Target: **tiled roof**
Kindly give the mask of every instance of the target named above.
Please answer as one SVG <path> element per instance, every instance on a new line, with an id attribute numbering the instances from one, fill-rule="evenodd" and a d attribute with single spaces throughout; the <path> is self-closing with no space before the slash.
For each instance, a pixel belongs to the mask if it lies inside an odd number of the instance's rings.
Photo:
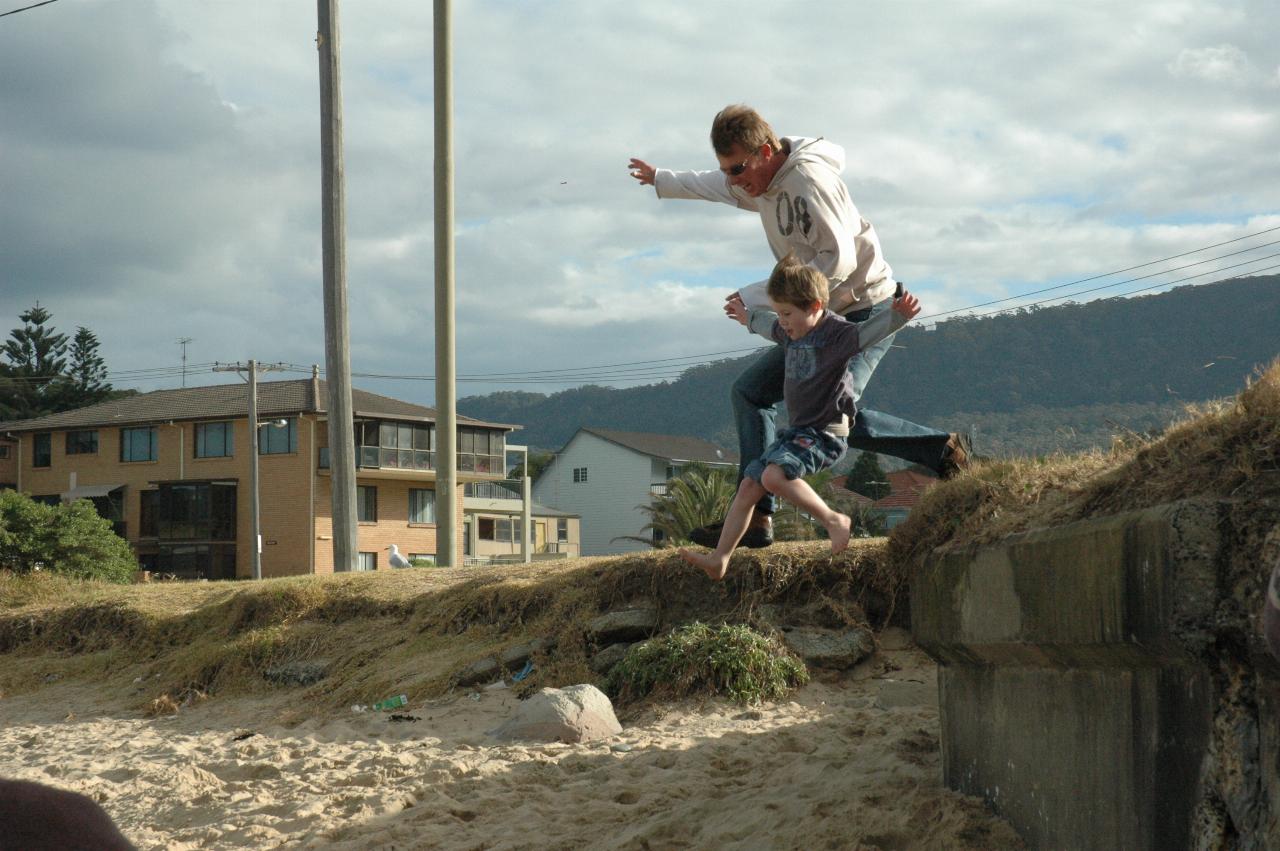
<path id="1" fill-rule="evenodd" d="M 38 418 L 0 423 L 0 432 L 25 432 L 152 423 L 173 420 L 197 420 L 248 417 L 247 383 L 219 385 L 152 391 Z M 263 418 L 302 413 L 321 413 L 327 409 L 327 386 L 324 380 L 317 381 L 318 394 L 313 393 L 311 378 L 258 383 L 258 415 Z M 352 388 L 352 405 L 355 415 L 407 420 L 436 421 L 435 409 Z M 505 424 L 490 423 L 459 415 L 458 423 L 498 426 Z"/>
<path id="2" fill-rule="evenodd" d="M 887 474 L 891 491 L 888 495 L 874 503 L 873 508 L 884 509 L 913 508 L 919 501 L 923 493 L 938 482 L 938 478 L 913 468 L 902 469 Z"/>
<path id="3" fill-rule="evenodd" d="M 693 437 L 619 431 L 582 427 L 580 430 L 646 455 L 671 461 L 688 462 L 694 461 L 711 464 L 738 464 L 738 456 L 736 452 L 725 450 L 708 441 Z"/>

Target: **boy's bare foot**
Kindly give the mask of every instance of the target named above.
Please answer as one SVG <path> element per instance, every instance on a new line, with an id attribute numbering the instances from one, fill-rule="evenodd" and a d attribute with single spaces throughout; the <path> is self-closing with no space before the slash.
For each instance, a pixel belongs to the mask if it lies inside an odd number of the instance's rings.
<path id="1" fill-rule="evenodd" d="M 721 581 L 726 574 L 729 561 L 728 556 L 722 557 L 718 556 L 714 553 L 706 554 L 694 552 L 681 547 L 679 554 L 685 561 L 702 569 L 712 581 Z M 846 531 L 846 544 L 849 536 Z"/>
<path id="2" fill-rule="evenodd" d="M 835 513 L 833 518 L 826 526 L 830 539 L 833 556 L 847 549 L 851 535 L 851 519 L 843 514 Z"/>

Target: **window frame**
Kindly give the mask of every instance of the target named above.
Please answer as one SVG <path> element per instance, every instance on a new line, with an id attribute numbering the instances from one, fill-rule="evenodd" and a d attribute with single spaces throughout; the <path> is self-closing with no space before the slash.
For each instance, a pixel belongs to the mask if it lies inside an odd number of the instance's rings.
<path id="1" fill-rule="evenodd" d="M 120 427 L 120 450 L 119 455 L 121 463 L 150 463 L 158 461 L 158 430 L 156 426 L 142 426 L 138 427 Z M 146 431 L 148 435 L 148 457 L 142 458 L 126 457 L 126 447 L 134 449 L 134 440 L 127 435 Z"/>
<path id="2" fill-rule="evenodd" d="M 277 428 L 269 423 L 258 426 L 258 456 L 297 454 L 298 450 L 298 436 L 297 431 L 298 417 L 275 417 L 271 419 L 284 419 L 287 423 L 286 427 Z M 272 433 L 283 433 L 286 447 L 285 449 L 274 448 L 274 442 L 271 438 Z"/>
<path id="3" fill-rule="evenodd" d="M 198 459 L 234 457 L 234 420 L 220 420 L 218 421 L 200 422 L 194 423 L 193 457 Z M 215 454 L 208 452 L 208 430 L 213 426 L 222 426 L 222 452 Z M 202 437 L 204 450 L 202 453 Z"/>
<path id="4" fill-rule="evenodd" d="M 573 483 L 577 484 L 582 483 L 589 483 L 587 466 L 573 468 Z"/>
<path id="5" fill-rule="evenodd" d="M 436 490 L 428 488 L 409 488 L 408 500 L 409 506 L 409 524 L 414 525 L 433 525 L 437 524 L 436 503 Z M 427 508 L 425 513 L 429 515 L 429 519 L 421 519 L 422 509 Z M 422 501 L 427 494 L 425 505 Z"/>
<path id="6" fill-rule="evenodd" d="M 378 489 L 376 485 L 361 485 L 357 484 L 357 521 L 361 523 L 378 523 Z"/>
<path id="7" fill-rule="evenodd" d="M 36 469 L 44 469 L 52 466 L 52 432 L 33 434 L 32 451 L 32 467 Z M 43 456 L 43 463 L 40 462 Z M 41 446 L 43 442 L 43 451 Z"/>
<path id="8" fill-rule="evenodd" d="M 97 429 L 79 429 L 65 432 L 65 455 L 79 455 L 98 454 L 100 443 Z M 73 436 L 79 439 L 83 439 L 85 435 L 90 436 L 89 440 L 84 442 L 91 444 L 91 448 L 87 448 L 82 444 L 73 442 Z"/>

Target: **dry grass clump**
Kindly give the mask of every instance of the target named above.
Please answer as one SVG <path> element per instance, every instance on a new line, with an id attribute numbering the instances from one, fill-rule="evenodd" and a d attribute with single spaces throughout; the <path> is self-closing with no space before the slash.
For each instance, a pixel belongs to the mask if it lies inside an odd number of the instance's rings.
<path id="1" fill-rule="evenodd" d="M 1153 439 L 1131 434 L 1118 438 L 1109 452 L 979 464 L 971 473 L 932 488 L 904 523 L 892 530 L 888 554 L 894 568 L 909 575 L 935 547 L 991 543 L 1014 533 L 1134 510 L 1192 497 L 1232 498 L 1247 501 L 1275 490 L 1280 483 L 1280 361 L 1275 362 L 1234 399 L 1189 407 L 1184 418 Z"/>

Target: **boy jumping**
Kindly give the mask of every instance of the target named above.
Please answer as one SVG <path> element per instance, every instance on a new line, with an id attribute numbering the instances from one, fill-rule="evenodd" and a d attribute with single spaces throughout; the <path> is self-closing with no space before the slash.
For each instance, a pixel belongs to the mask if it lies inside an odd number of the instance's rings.
<path id="1" fill-rule="evenodd" d="M 892 307 L 857 325 L 828 310 L 828 280 L 821 272 L 789 255 L 778 263 L 767 282 L 767 294 L 773 311 L 746 308 L 741 302 L 730 302 L 727 309 L 738 322 L 785 347 L 784 397 L 791 424 L 765 451 L 764 455 L 749 464 L 725 521 L 715 550 L 707 554 L 680 549 L 681 558 L 703 569 L 712 580 L 719 581 L 725 576 L 732 552 L 748 528 L 754 506 L 767 492 L 786 499 L 822 523 L 829 533 L 833 555 L 849 546 L 851 518 L 831 509 L 802 477 L 833 466 L 847 450 L 848 423 L 856 413 L 854 393 L 846 366 L 851 357 L 897 331 L 920 311 L 918 298 L 904 291 L 893 302 Z"/>

